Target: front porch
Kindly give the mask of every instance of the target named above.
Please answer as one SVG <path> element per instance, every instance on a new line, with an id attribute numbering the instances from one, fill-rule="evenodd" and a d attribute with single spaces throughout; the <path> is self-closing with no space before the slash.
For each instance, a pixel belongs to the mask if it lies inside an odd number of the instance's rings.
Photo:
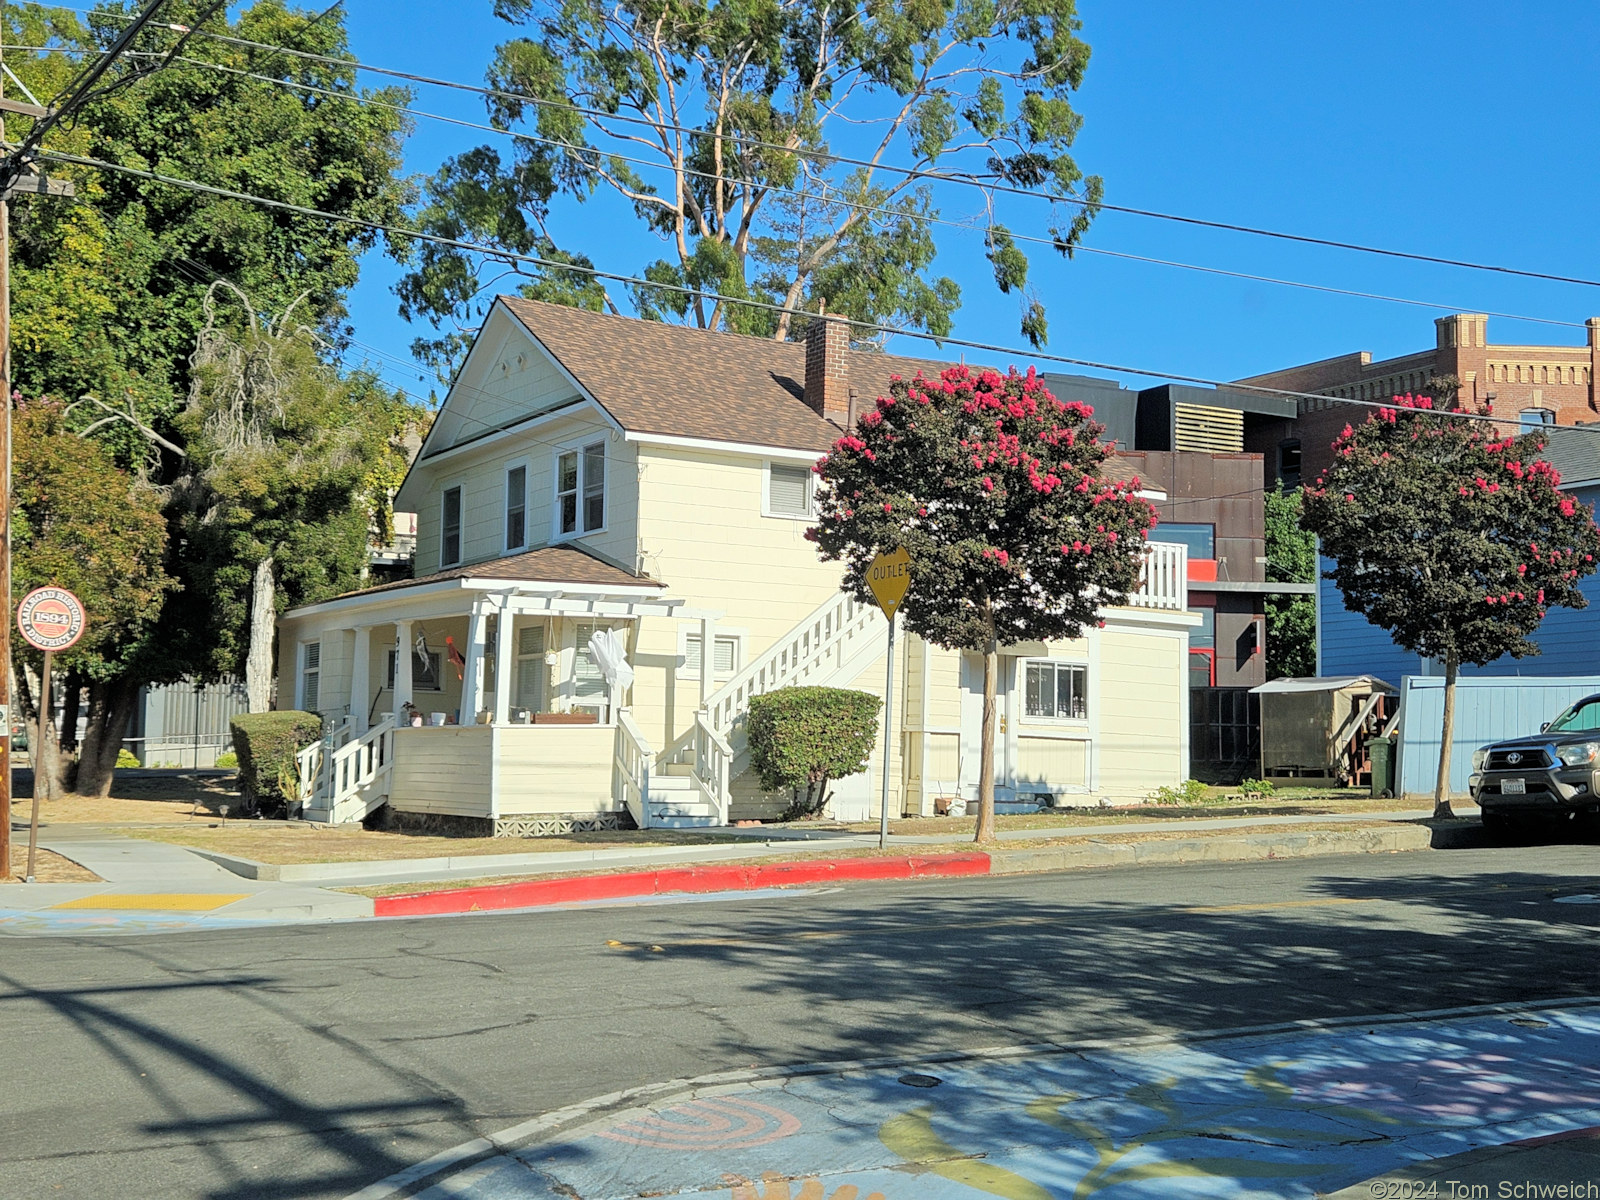
<path id="1" fill-rule="evenodd" d="M 715 644 L 716 613 L 688 609 L 658 584 L 564 547 L 519 556 L 526 572 L 577 565 L 596 578 L 587 581 L 507 578 L 507 559 L 436 578 L 378 588 L 296 611 L 284 618 L 280 695 L 292 690 L 295 707 L 321 712 L 327 733 L 301 756 L 301 794 L 306 818 L 342 824 L 362 819 L 386 802 L 403 823 L 509 836 L 525 836 L 648 824 L 720 824 L 727 813 L 676 777 L 664 780 L 653 823 L 644 810 L 656 753 L 631 717 L 632 673 L 645 618 L 688 623 L 700 644 Z M 606 634 L 624 662 L 621 671 L 592 640 Z M 711 692 L 710 661 L 702 665 L 701 692 Z"/>

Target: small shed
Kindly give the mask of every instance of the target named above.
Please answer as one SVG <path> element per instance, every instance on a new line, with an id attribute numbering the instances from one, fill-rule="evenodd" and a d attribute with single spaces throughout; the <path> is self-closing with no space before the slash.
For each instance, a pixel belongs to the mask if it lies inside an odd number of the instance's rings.
<path id="1" fill-rule="evenodd" d="M 1370 781 L 1371 763 L 1367 743 L 1374 737 L 1387 735 L 1398 716 L 1397 689 L 1373 676 L 1365 675 L 1323 678 L 1283 678 L 1251 689 L 1260 697 L 1261 725 L 1261 778 L 1278 781 L 1303 781 L 1309 784 L 1355 786 Z"/>

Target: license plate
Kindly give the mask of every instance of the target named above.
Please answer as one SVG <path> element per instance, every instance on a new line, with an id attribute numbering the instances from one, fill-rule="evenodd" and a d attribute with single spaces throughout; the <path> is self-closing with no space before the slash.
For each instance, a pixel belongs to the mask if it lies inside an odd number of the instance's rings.
<path id="1" fill-rule="evenodd" d="M 1526 781 L 1522 778 L 1509 778 L 1502 781 L 1501 786 L 1501 794 L 1506 795 L 1526 795 Z"/>

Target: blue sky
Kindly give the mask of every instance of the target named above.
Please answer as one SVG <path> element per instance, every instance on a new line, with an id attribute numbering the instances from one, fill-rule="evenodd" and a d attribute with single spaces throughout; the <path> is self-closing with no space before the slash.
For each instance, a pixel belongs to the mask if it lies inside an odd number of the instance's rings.
<path id="1" fill-rule="evenodd" d="M 1600 279 L 1600 230 L 1593 205 L 1600 183 L 1593 122 L 1600 105 L 1600 78 L 1591 68 L 1593 46 L 1600 44 L 1600 6 L 1508 5 L 1469 0 L 1452 6 L 1351 0 L 1335 5 L 1079 0 L 1092 61 L 1077 103 L 1085 123 L 1074 152 L 1084 170 L 1104 176 L 1110 202 L 1463 259 Z M 1361 348 L 1383 357 L 1431 345 L 1433 316 L 1457 307 L 1555 319 L 1575 328 L 1491 318 L 1492 342 L 1582 344 L 1584 317 L 1600 314 L 1600 288 L 1518 279 L 1104 213 L 1087 237 L 1093 247 L 1440 303 L 1439 311 L 1323 294 L 1090 255 L 1066 262 L 1038 246 L 1031 279 L 1049 310 L 1051 352 L 1184 375 L 1226 379 Z M 483 0 L 436 3 L 348 0 L 352 50 L 366 62 L 479 83 L 496 43 L 513 33 Z M 955 335 L 1019 348 L 1016 363 L 1026 364 L 1014 301 L 994 291 L 978 234 L 942 228 L 937 268 L 963 285 Z M 564 212 L 566 237 L 604 269 L 633 273 L 660 251 L 617 213 L 591 205 Z M 391 356 L 405 357 L 415 330 L 399 318 L 391 289 L 400 269 L 373 255 L 350 303 L 356 339 Z M 407 169 L 419 173 L 490 136 L 422 120 L 408 146 Z M 482 121 L 482 104 L 466 94 L 421 88 L 416 107 Z M 1045 206 L 1019 199 L 1003 213 L 1014 230 L 1043 232 Z M 938 193 L 945 216 L 967 216 L 975 209 L 966 188 Z M 428 384 L 384 358 L 388 379 L 425 395 Z M 903 337 L 890 345 L 897 352 L 956 357 Z"/>

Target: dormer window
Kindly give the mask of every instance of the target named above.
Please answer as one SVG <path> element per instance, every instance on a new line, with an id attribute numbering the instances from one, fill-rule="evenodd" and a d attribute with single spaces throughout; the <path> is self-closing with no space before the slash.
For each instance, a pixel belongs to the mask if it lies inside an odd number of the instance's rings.
<path id="1" fill-rule="evenodd" d="M 601 441 L 557 454 L 556 485 L 557 493 L 556 502 L 557 536 L 563 537 L 596 532 L 605 527 L 605 443 Z"/>

